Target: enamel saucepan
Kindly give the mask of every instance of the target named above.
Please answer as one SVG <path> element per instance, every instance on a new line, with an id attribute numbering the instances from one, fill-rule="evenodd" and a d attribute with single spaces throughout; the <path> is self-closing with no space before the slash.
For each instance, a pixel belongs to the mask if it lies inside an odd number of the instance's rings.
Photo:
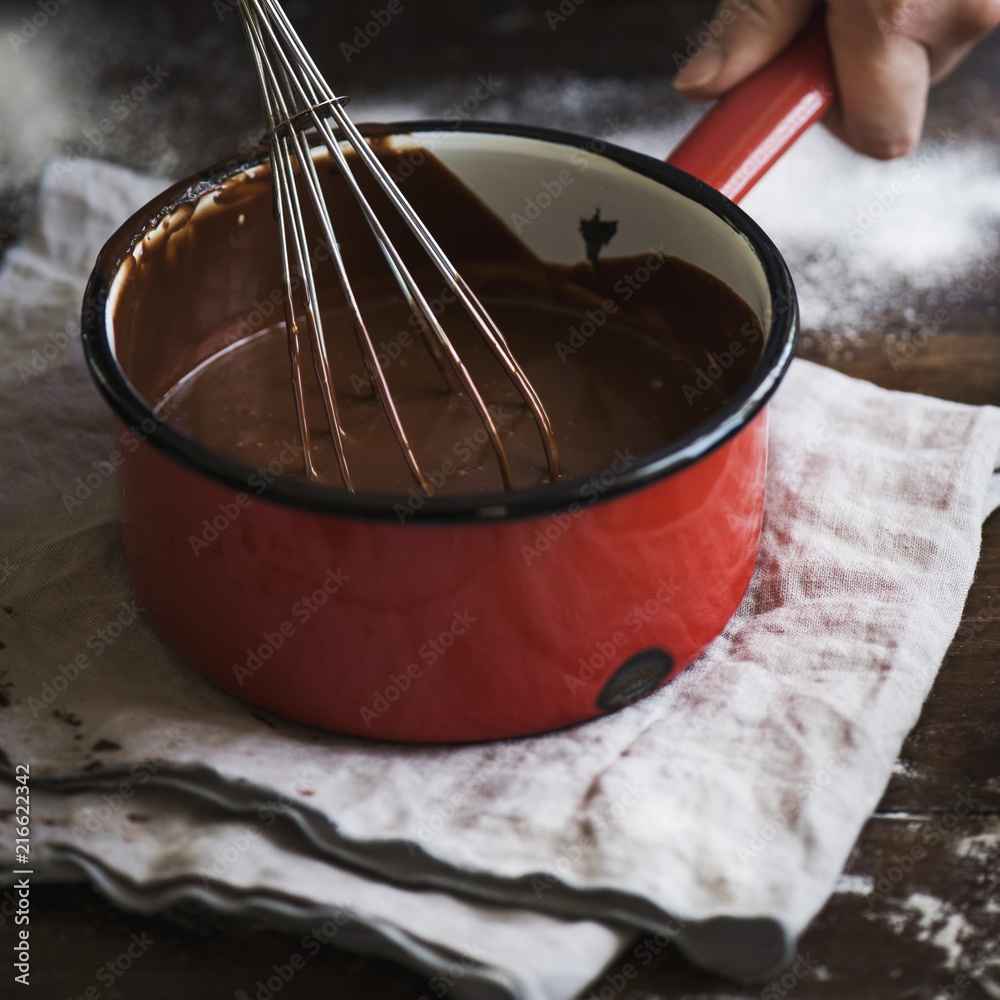
<path id="1" fill-rule="evenodd" d="M 655 245 L 719 277 L 740 295 L 755 313 L 765 340 L 760 361 L 742 388 L 718 412 L 668 447 L 581 479 L 509 494 L 428 498 L 400 523 L 397 498 L 343 492 L 263 471 L 212 452 L 153 412 L 160 393 L 214 351 L 211 334 L 275 288 L 278 263 L 265 267 L 236 241 L 218 249 L 224 264 L 207 275 L 193 271 L 178 234 L 203 209 L 241 226 L 238 204 L 227 205 L 225 180 L 263 165 L 263 156 L 232 160 L 170 188 L 126 222 L 99 256 L 84 302 L 84 347 L 95 381 L 114 411 L 122 530 L 129 577 L 151 623 L 188 664 L 224 690 L 281 715 L 346 733 L 404 741 L 469 741 L 529 734 L 572 724 L 618 709 L 675 677 L 720 633 L 747 591 L 755 563 L 762 517 L 767 440 L 766 405 L 792 359 L 798 320 L 793 284 L 777 249 L 735 203 L 832 100 L 832 70 L 823 32 L 814 25 L 775 62 L 716 107 L 666 163 L 585 137 L 534 128 L 422 121 L 393 126 L 403 144 L 432 140 L 435 154 L 504 220 L 523 207 L 525 194 L 574 163 L 574 182 L 521 238 L 544 260 L 571 263 L 581 259 L 578 225 L 599 204 L 620 223 L 615 250 L 625 256 Z M 159 253 L 158 286 L 143 287 L 144 263 Z"/>

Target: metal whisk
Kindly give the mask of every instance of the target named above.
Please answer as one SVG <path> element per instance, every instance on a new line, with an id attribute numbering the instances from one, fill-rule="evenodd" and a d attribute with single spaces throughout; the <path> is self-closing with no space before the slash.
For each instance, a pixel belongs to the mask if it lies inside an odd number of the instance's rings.
<path id="1" fill-rule="evenodd" d="M 284 303 L 297 413 L 308 478 L 318 479 L 310 452 L 300 357 L 302 349 L 293 293 L 293 273 L 297 275 L 315 369 L 344 485 L 351 492 L 354 488 L 344 449 L 344 436 L 334 390 L 310 260 L 300 189 L 304 188 L 331 254 L 369 373 L 412 474 L 424 494 L 430 492 L 402 422 L 350 282 L 319 181 L 308 132 L 314 131 L 336 164 L 360 208 L 410 308 L 417 317 L 426 342 L 450 390 L 464 392 L 477 410 L 498 459 L 505 490 L 514 486 L 509 462 L 493 418 L 470 374 L 361 189 L 347 161 L 341 142 L 345 140 L 372 175 L 486 340 L 532 412 L 544 446 L 551 481 L 560 473 L 551 422 L 541 401 L 493 320 L 427 229 L 344 110 L 348 98 L 335 96 L 276 0 L 239 0 L 238 6 L 256 70 L 265 114 L 283 271 Z"/>

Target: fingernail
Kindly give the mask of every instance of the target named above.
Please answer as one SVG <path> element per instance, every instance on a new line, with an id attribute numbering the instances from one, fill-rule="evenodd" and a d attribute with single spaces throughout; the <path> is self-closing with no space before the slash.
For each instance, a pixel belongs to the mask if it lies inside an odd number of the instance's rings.
<path id="1" fill-rule="evenodd" d="M 722 67 L 724 56 L 722 49 L 713 42 L 706 46 L 683 67 L 674 79 L 674 87 L 678 90 L 685 90 L 703 87 L 709 84 L 717 75 Z"/>

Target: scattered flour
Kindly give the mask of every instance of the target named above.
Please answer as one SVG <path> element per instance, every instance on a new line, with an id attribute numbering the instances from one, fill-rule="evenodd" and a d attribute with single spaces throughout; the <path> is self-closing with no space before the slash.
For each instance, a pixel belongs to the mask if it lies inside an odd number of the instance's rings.
<path id="1" fill-rule="evenodd" d="M 872 876 L 841 874 L 835 886 L 834 892 L 865 896 L 871 896 L 874 890 L 874 881 Z"/>
<path id="2" fill-rule="evenodd" d="M 798 286 L 805 326 L 815 330 L 836 331 L 849 336 L 855 328 L 887 315 L 910 324 L 919 321 L 918 310 L 929 296 L 949 290 L 953 293 L 941 302 L 955 320 L 963 302 L 998 285 L 997 251 L 1000 234 L 1000 175 L 997 150 L 976 141 L 963 142 L 954 137 L 928 136 L 911 156 L 888 164 L 865 159 L 842 146 L 822 129 L 813 129 L 784 157 L 748 196 L 743 206 L 758 220 L 786 256 Z"/>
<path id="3" fill-rule="evenodd" d="M 926 941 L 946 951 L 945 965 L 950 970 L 956 969 L 958 961 L 963 952 L 962 941 L 968 939 L 976 934 L 976 928 L 968 922 L 963 914 L 954 910 L 950 903 L 931 895 L 917 892 L 911 893 L 903 906 L 917 916 L 918 923 L 917 940 Z"/>
<path id="4" fill-rule="evenodd" d="M 953 849 L 958 857 L 971 859 L 991 866 L 993 873 L 1000 881 L 1000 824 L 996 824 L 997 828 L 977 835 L 973 835 L 961 838 Z"/>
<path id="5" fill-rule="evenodd" d="M 880 910 L 866 912 L 865 918 L 883 923 L 896 934 L 911 936 L 916 940 L 940 949 L 943 953 L 941 964 L 943 971 L 960 972 L 977 981 L 990 996 L 1000 997 L 1000 943 L 996 931 L 997 922 L 991 915 L 1000 911 L 990 899 L 974 911 L 959 907 L 949 901 L 928 893 L 916 891 L 900 902 L 886 900 Z"/>
<path id="6" fill-rule="evenodd" d="M 57 151 L 60 139 L 72 129 L 72 118 L 62 102 L 56 60 L 39 47 L 27 58 L 12 57 L 6 42 L 10 25 L 0 20 L 0 36 L 8 50 L 0 60 L 0 132 L 4 139 L 0 146 L 0 172 L 4 186 L 17 187 L 35 183 L 45 162 Z"/>
<path id="7" fill-rule="evenodd" d="M 893 766 L 892 774 L 902 776 L 909 778 L 918 778 L 922 776 L 920 769 L 911 761 L 905 761 L 901 759 L 897 759 Z"/>
<path id="8" fill-rule="evenodd" d="M 976 981 L 989 996 L 1000 998 L 1000 936 L 997 917 L 1000 912 L 1000 821 L 987 817 L 984 832 L 958 839 L 949 847 L 953 857 L 948 869 L 955 873 L 952 884 L 956 890 L 974 880 L 979 887 L 970 904 L 956 905 L 951 894 L 945 899 L 926 891 L 913 891 L 903 900 L 880 896 L 878 905 L 865 911 L 865 918 L 883 925 L 895 933 L 942 950 L 941 971 L 964 975 Z M 836 892 L 871 896 L 873 883 L 871 877 L 860 875 L 842 875 L 836 886 Z"/>

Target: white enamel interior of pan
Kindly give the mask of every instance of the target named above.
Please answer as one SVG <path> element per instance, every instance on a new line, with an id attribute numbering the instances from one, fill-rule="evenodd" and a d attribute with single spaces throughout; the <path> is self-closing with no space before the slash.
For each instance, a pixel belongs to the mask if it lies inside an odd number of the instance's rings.
<path id="1" fill-rule="evenodd" d="M 742 297 L 758 317 L 765 332 L 770 330 L 772 307 L 765 272 L 748 238 L 711 210 L 662 184 L 599 154 L 552 141 L 500 134 L 455 131 L 417 133 L 393 137 L 393 145 L 402 151 L 409 147 L 429 149 L 492 209 L 537 256 L 548 262 L 573 264 L 585 259 L 585 245 L 579 229 L 581 220 L 592 218 L 599 209 L 602 220 L 618 222 L 617 233 L 602 253 L 619 257 L 658 252 L 681 258 L 717 276 Z M 112 283 L 107 308 L 112 313 L 123 275 L 120 270 Z M 113 323 L 104 324 L 114 349 Z"/>
<path id="2" fill-rule="evenodd" d="M 590 219 L 598 209 L 602 220 L 619 222 L 617 233 L 602 253 L 611 256 L 628 256 L 656 251 L 681 258 L 717 276 L 739 294 L 755 312 L 766 332 L 770 329 L 772 307 L 765 272 L 748 239 L 718 215 L 659 182 L 639 174 L 605 156 L 550 141 L 509 135 L 452 131 L 414 134 L 412 143 L 429 149 L 494 211 L 542 260 L 573 265 L 586 257 L 579 226 L 582 219 Z M 400 150 L 408 147 L 410 137 L 395 137 L 393 145 Z"/>

